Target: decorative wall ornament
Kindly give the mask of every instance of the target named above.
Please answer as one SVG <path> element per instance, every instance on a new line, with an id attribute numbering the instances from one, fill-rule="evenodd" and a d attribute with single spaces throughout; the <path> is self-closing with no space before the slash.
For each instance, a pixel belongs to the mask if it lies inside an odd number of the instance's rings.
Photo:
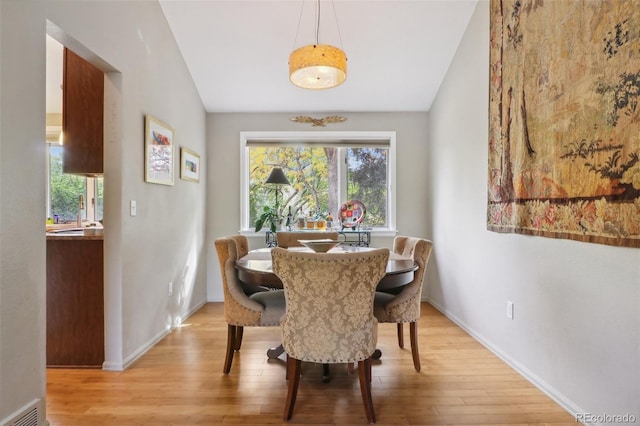
<path id="1" fill-rule="evenodd" d="M 292 121 L 299 123 L 311 123 L 313 127 L 325 127 L 326 124 L 343 122 L 347 120 L 347 117 L 337 116 L 330 116 L 318 119 L 307 116 L 298 116 L 291 118 L 291 122 Z"/>
<path id="2" fill-rule="evenodd" d="M 635 2 L 595 0 L 581 1 L 491 0 L 490 53 L 489 161 L 487 227 L 492 231 L 518 233 L 640 248 L 640 31 L 640 9 Z"/>

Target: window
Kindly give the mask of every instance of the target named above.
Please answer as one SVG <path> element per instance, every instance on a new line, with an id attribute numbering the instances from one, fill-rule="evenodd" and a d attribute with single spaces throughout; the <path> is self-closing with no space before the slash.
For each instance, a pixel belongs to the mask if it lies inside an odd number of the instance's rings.
<path id="1" fill-rule="evenodd" d="M 330 214 L 337 219 L 341 203 L 350 200 L 360 200 L 366 207 L 367 211 L 362 227 L 376 231 L 395 231 L 395 196 L 394 192 L 395 166 L 395 132 L 241 132 L 242 175 L 241 180 L 242 190 L 241 205 L 243 230 L 252 232 L 256 220 L 265 206 L 274 207 L 276 187 L 264 183 L 273 167 L 281 167 L 292 185 L 278 188 L 278 204 L 285 217 L 290 208 L 293 217 L 326 216 Z"/>
<path id="2" fill-rule="evenodd" d="M 52 218 L 58 214 L 60 222 L 76 222 L 79 205 L 79 195 L 83 195 L 84 207 L 82 214 L 83 220 L 94 222 L 101 221 L 103 217 L 103 178 L 99 177 L 94 178 L 62 173 L 62 156 L 64 147 L 58 144 L 48 144 L 48 157 L 47 216 Z"/>

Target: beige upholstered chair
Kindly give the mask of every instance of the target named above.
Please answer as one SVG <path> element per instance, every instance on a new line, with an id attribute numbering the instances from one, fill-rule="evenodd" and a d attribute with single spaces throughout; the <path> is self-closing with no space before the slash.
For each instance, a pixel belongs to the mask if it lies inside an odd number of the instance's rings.
<path id="1" fill-rule="evenodd" d="M 373 302 L 376 285 L 385 274 L 389 253 L 388 249 L 379 249 L 357 253 L 314 253 L 291 251 L 281 248 L 274 248 L 272 252 L 273 270 L 283 283 L 286 300 L 286 312 L 281 324 L 283 346 L 287 354 L 288 392 L 283 419 L 288 420 L 292 414 L 296 398 L 302 361 L 331 364 L 336 363 L 358 363 L 360 386 L 366 414 L 370 422 L 376 422 L 371 393 L 371 362 L 377 341 L 377 322 L 373 314 Z"/>
<path id="2" fill-rule="evenodd" d="M 397 236 L 394 240 L 394 253 L 413 258 L 418 265 L 413 281 L 405 286 L 396 294 L 384 292 L 376 292 L 375 299 L 374 313 L 379 323 L 397 323 L 398 343 L 400 347 L 404 348 L 403 323 L 410 323 L 410 338 L 413 360 L 416 371 L 420 371 L 421 367 L 417 337 L 417 322 L 420 316 L 421 296 L 425 271 L 432 249 L 432 242 L 425 239 L 403 236 Z"/>
<path id="3" fill-rule="evenodd" d="M 276 238 L 277 246 L 285 248 L 292 247 L 299 247 L 303 245 L 298 242 L 298 240 L 312 240 L 325 239 L 338 240 L 339 236 L 338 232 L 329 231 L 325 232 L 321 231 L 303 232 L 294 232 L 280 231 L 276 233 Z"/>
<path id="4" fill-rule="evenodd" d="M 249 295 L 245 294 L 240 283 L 235 265 L 236 260 L 240 257 L 238 253 L 246 253 L 246 238 L 242 236 L 230 236 L 216 239 L 215 244 L 220 264 L 224 294 L 224 313 L 228 328 L 226 357 L 223 372 L 228 375 L 233 361 L 234 351 L 239 351 L 242 343 L 243 327 L 248 326 L 278 326 L 285 311 L 284 290 L 276 290 L 259 292 Z"/>
<path id="5" fill-rule="evenodd" d="M 236 251 L 237 259 L 242 257 L 248 254 L 249 249 L 249 245 L 247 237 L 243 235 L 235 235 L 227 237 L 233 239 L 236 245 Z M 257 292 L 265 291 L 269 291 L 269 288 L 245 283 L 240 281 L 240 285 L 245 294 L 250 295 Z"/>

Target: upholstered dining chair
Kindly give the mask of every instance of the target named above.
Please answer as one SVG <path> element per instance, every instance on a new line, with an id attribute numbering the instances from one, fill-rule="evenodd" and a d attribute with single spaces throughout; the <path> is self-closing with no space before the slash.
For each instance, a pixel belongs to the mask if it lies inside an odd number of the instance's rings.
<path id="1" fill-rule="evenodd" d="M 223 286 L 224 298 L 224 315 L 228 326 L 226 356 L 223 370 L 224 374 L 229 374 L 235 352 L 240 350 L 243 334 L 243 327 L 250 326 L 258 327 L 273 326 L 279 326 L 281 317 L 285 314 L 285 299 L 283 290 L 262 291 L 247 295 L 243 290 L 234 264 L 244 249 L 238 245 L 238 241 L 242 242 L 243 236 L 228 236 L 215 239 L 215 245 L 219 260 Z"/>
<path id="2" fill-rule="evenodd" d="M 405 236 L 395 236 L 393 247 L 394 253 L 407 257 L 412 257 L 419 267 L 415 272 L 413 281 L 403 287 L 397 294 L 386 292 L 378 291 L 375 296 L 374 313 L 379 323 L 397 323 L 398 344 L 400 348 L 404 347 L 403 323 L 409 323 L 410 329 L 410 342 L 415 371 L 420 371 L 421 367 L 417 336 L 417 322 L 420 316 L 421 308 L 421 295 L 426 267 L 432 250 L 433 245 L 431 241 L 425 239 Z"/>
<path id="3" fill-rule="evenodd" d="M 312 240 L 325 239 L 338 240 L 339 236 L 339 232 L 329 231 L 314 231 L 310 232 L 278 231 L 276 234 L 276 238 L 277 246 L 285 248 L 292 247 L 300 247 L 303 245 L 297 240 Z"/>
<path id="4" fill-rule="evenodd" d="M 302 361 L 327 364 L 358 362 L 359 378 L 361 392 L 367 418 L 372 423 L 376 422 L 371 393 L 371 363 L 377 340 L 377 322 L 373 314 L 373 303 L 376 286 L 385 274 L 389 253 L 388 248 L 356 253 L 316 253 L 292 251 L 277 247 L 272 250 L 272 268 L 283 284 L 286 301 L 286 312 L 281 323 L 282 343 L 287 355 L 288 390 L 283 419 L 288 420 L 292 416 L 298 388 Z"/>
<path id="5" fill-rule="evenodd" d="M 234 235 L 227 237 L 233 239 L 236 245 L 236 253 L 238 259 L 248 254 L 249 250 L 249 245 L 248 238 L 243 235 Z M 250 295 L 257 292 L 265 291 L 269 291 L 270 289 L 266 287 L 249 284 L 240 281 L 240 285 L 245 294 Z"/>

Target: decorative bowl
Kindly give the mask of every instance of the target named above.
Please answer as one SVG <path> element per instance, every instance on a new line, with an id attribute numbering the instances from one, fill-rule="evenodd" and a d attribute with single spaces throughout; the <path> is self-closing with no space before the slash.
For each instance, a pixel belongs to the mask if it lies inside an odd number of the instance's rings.
<path id="1" fill-rule="evenodd" d="M 298 240 L 299 243 L 317 253 L 324 253 L 335 247 L 340 244 L 340 241 L 333 240 L 327 239 L 321 239 L 317 240 Z"/>

